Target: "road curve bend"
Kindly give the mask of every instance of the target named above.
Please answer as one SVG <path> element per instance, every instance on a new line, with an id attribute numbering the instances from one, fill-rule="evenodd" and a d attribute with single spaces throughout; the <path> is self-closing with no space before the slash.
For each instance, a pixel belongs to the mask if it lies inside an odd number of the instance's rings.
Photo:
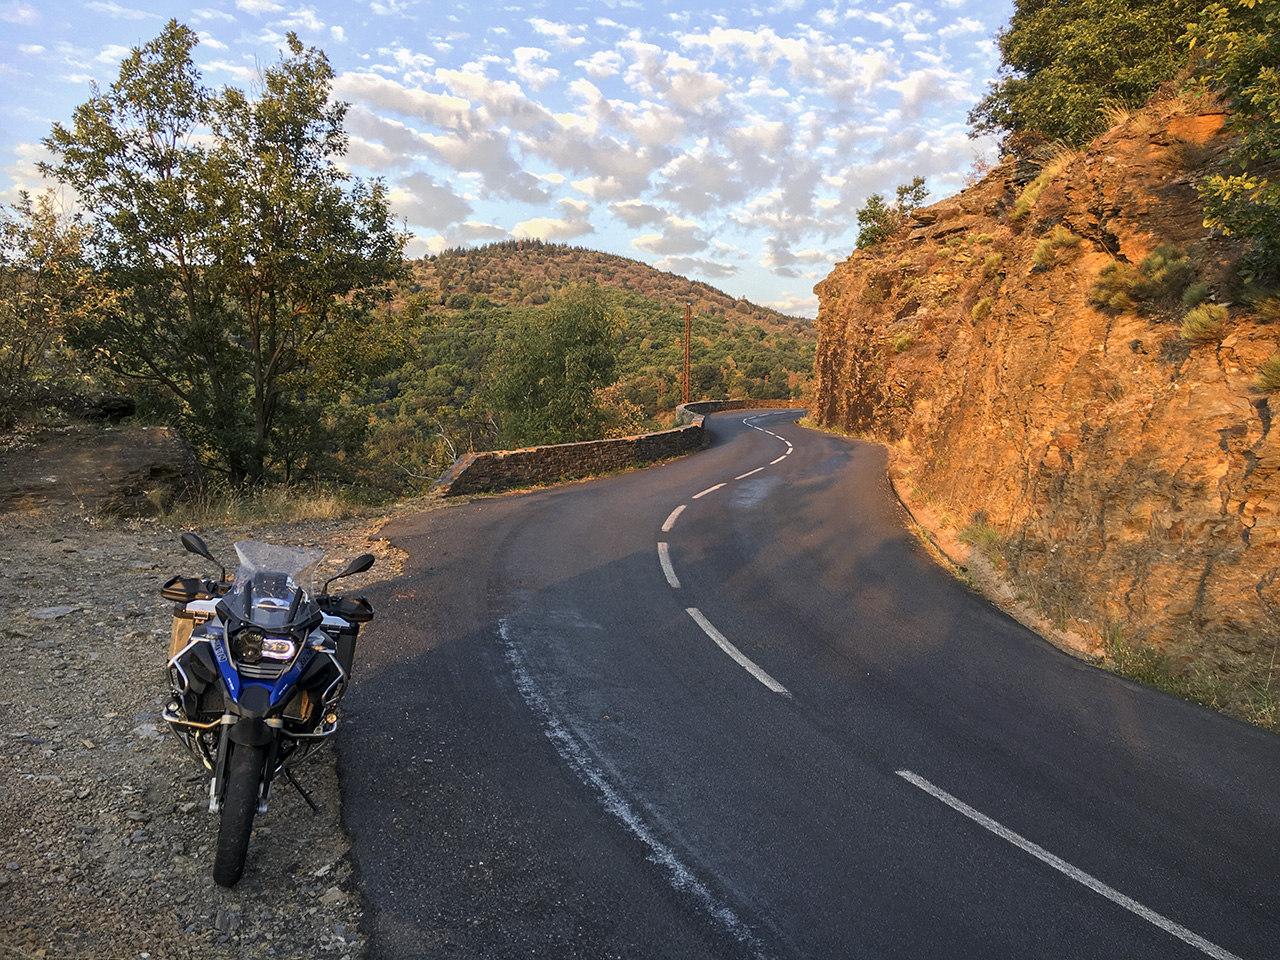
<path id="1" fill-rule="evenodd" d="M 1280 955 L 1280 739 L 1101 671 L 1057 651 L 935 566 L 916 547 L 886 480 L 882 448 L 798 427 L 795 410 L 722 413 L 707 420 L 713 443 L 703 452 L 633 473 L 464 504 L 393 522 L 384 533 L 408 553 L 403 575 L 373 596 L 380 618 L 362 639 L 339 748 L 344 815 L 365 894 L 371 957 L 762 957 L 1201 958 L 1269 960 Z"/>

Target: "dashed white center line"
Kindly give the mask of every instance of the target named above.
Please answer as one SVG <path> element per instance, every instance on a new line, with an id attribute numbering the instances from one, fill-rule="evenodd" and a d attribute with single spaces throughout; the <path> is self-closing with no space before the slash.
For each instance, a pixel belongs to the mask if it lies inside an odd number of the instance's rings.
<path id="1" fill-rule="evenodd" d="M 783 455 L 770 462 L 769 466 L 779 463 L 789 455 L 784 453 Z"/>
<path id="2" fill-rule="evenodd" d="M 756 473 L 761 472 L 764 468 L 763 466 L 733 478 L 736 480 L 741 480 L 751 476 Z"/>
<path id="3" fill-rule="evenodd" d="M 773 692 L 789 697 L 791 696 L 788 690 L 765 671 L 739 651 L 729 640 L 714 627 L 698 609 L 687 607 L 687 612 L 717 646 L 755 678 Z"/>
<path id="4" fill-rule="evenodd" d="M 704 490 L 693 496 L 692 499 L 696 500 L 706 495 L 716 491 L 727 485 L 724 483 L 720 483 Z"/>
<path id="5" fill-rule="evenodd" d="M 673 528 L 677 519 L 685 509 L 685 505 L 682 504 L 674 509 L 662 526 L 662 532 L 670 532 Z"/>
<path id="6" fill-rule="evenodd" d="M 899 769 L 898 775 L 986 829 L 1074 880 L 1216 960 L 1241 960 L 1237 956 L 1134 900 L 1009 829 L 911 771 Z"/>
<path id="7" fill-rule="evenodd" d="M 673 588 L 679 589 L 681 585 L 674 571 L 670 558 L 669 545 L 665 542 L 660 542 L 657 544 L 660 563 L 664 574 L 670 586 Z"/>

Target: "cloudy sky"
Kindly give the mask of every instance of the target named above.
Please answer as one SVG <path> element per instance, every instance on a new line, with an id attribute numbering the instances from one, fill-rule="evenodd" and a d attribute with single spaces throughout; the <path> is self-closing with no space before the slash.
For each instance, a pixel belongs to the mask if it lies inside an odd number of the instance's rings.
<path id="1" fill-rule="evenodd" d="M 346 164 L 356 175 L 382 177 L 391 189 L 393 208 L 413 233 L 410 255 L 510 238 L 538 237 L 632 257 L 796 315 L 816 314 L 812 286 L 854 247 L 857 210 L 874 191 L 890 197 L 895 186 L 924 175 L 933 202 L 958 191 L 979 157 L 994 158 L 993 144 L 967 138 L 965 117 L 999 65 L 993 36 L 1012 14 L 1012 0 L 765 0 L 759 4 L 656 0 L 315 0 L 206 0 L 191 6 L 142 0 L 0 0 L 0 201 L 40 185 L 34 164 L 45 155 L 40 140 L 89 96 L 92 80 L 108 87 L 129 50 L 156 37 L 172 16 L 202 37 L 194 54 L 207 86 L 251 87 L 261 65 L 276 60 L 288 30 L 327 53 L 336 73 L 335 96 L 350 103 Z"/>

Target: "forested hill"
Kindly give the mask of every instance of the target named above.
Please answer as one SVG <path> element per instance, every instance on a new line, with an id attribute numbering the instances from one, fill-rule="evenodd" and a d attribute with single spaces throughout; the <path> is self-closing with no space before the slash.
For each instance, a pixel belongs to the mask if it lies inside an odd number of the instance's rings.
<path id="1" fill-rule="evenodd" d="M 413 262 L 413 290 L 432 296 L 436 304 L 456 309 L 486 306 L 534 306 L 547 303 L 555 292 L 573 284 L 595 282 L 632 293 L 665 306 L 683 307 L 688 302 L 700 316 L 723 315 L 725 320 L 758 325 L 768 332 L 783 333 L 806 339 L 817 339 L 813 320 L 788 316 L 726 293 L 706 283 L 656 269 L 640 261 L 580 247 L 533 240 L 512 240 L 474 248 L 457 248 Z"/>

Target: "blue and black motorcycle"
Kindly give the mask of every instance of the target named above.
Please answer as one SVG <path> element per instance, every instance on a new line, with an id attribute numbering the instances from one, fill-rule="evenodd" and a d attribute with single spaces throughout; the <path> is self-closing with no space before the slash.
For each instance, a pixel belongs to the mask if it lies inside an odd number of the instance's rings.
<path id="1" fill-rule="evenodd" d="M 220 579 L 174 577 L 162 587 L 162 596 L 176 602 L 168 669 L 173 694 L 162 715 L 180 739 L 211 773 L 210 811 L 221 815 L 213 874 L 218 885 L 232 887 L 242 875 L 255 814 L 265 813 L 273 779 L 281 772 L 314 810 L 314 804 L 295 778 L 290 768 L 333 735 L 338 725 L 337 705 L 348 683 L 360 626 L 374 617 L 367 599 L 333 596 L 327 591 L 331 581 L 368 570 L 376 558 L 365 553 L 327 581 L 317 594 L 304 588 L 325 553 L 319 549 L 282 546 L 245 539 L 234 544 L 240 563 L 231 579 L 197 534 L 183 533 L 180 538 L 185 549 L 221 567 Z"/>

